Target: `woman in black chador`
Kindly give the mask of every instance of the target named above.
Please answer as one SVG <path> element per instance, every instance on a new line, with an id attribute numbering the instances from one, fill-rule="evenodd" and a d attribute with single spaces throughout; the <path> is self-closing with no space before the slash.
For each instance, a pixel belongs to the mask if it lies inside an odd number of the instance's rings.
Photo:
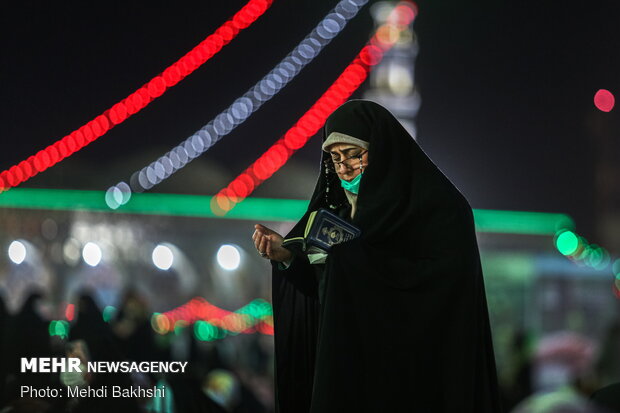
<path id="1" fill-rule="evenodd" d="M 311 212 L 322 208 L 329 209 L 361 230 L 361 237 L 333 246 L 328 254 L 302 243 L 288 242 L 282 247 L 283 237 L 263 225 L 257 225 L 253 238 L 258 251 L 273 263 L 273 302 L 275 330 L 276 376 L 276 402 L 280 413 L 376 412 L 495 413 L 500 412 L 494 359 L 483 280 L 471 208 L 464 197 L 433 163 L 389 111 L 371 101 L 353 100 L 339 107 L 328 119 L 325 125 L 321 171 L 307 211 L 285 238 L 289 240 L 302 237 Z"/>

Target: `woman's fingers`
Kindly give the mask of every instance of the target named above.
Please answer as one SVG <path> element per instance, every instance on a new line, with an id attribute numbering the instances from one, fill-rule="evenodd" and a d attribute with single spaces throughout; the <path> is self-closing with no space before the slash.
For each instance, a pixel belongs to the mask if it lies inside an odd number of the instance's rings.
<path id="1" fill-rule="evenodd" d="M 266 249 L 267 239 L 265 236 L 262 236 L 259 243 L 258 251 L 262 253 L 265 252 Z"/>
<path id="2" fill-rule="evenodd" d="M 279 240 L 281 244 L 281 236 L 274 231 L 260 224 L 255 224 L 255 230 L 252 237 L 255 247 L 260 254 L 265 253 L 270 259 L 275 249 L 279 247 Z"/>
<path id="3" fill-rule="evenodd" d="M 267 237 L 265 237 L 267 240 L 266 247 L 266 251 L 265 251 L 268 257 L 271 258 L 272 256 L 272 244 L 271 240 Z"/>
<path id="4" fill-rule="evenodd" d="M 257 233 L 257 235 L 255 239 L 254 240 L 255 249 L 260 250 L 260 243 L 263 238 L 264 238 L 264 235 L 260 233 Z"/>

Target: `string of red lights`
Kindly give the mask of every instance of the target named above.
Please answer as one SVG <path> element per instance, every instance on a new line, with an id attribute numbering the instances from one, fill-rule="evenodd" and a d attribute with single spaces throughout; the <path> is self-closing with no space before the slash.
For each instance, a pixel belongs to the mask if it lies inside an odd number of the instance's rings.
<path id="1" fill-rule="evenodd" d="M 0 193 L 10 188 L 15 187 L 73 154 L 105 134 L 112 128 L 140 111 L 170 88 L 192 73 L 216 54 L 236 37 L 239 32 L 254 23 L 271 5 L 274 0 L 251 0 L 230 19 L 223 24 L 212 34 L 174 63 L 137 90 L 92 120 L 66 136 L 19 163 L 0 173 Z"/>
<path id="2" fill-rule="evenodd" d="M 388 50 L 397 42 L 402 29 L 413 21 L 417 14 L 417 8 L 414 2 L 405 1 L 400 3 L 393 9 L 386 23 L 378 28 L 376 32 L 369 42 L 329 88 L 299 120 L 275 143 L 244 171 L 214 196 L 210 207 L 216 215 L 224 215 L 247 197 L 263 182 L 270 177 L 286 163 L 294 153 L 308 142 L 324 124 L 328 116 L 339 106 L 346 101 L 359 86 L 363 83 L 372 67 L 380 62 L 384 53 Z"/>

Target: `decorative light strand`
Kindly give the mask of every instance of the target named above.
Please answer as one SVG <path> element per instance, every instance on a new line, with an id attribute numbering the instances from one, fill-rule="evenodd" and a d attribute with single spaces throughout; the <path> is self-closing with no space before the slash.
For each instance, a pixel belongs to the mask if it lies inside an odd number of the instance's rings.
<path id="1" fill-rule="evenodd" d="M 132 175 L 129 185 L 123 181 L 109 188 L 106 193 L 106 202 L 110 208 L 115 209 L 129 201 L 132 191 L 139 192 L 152 188 L 205 152 L 222 138 L 246 120 L 266 102 L 274 96 L 283 88 L 309 63 L 320 53 L 325 46 L 343 30 L 346 25 L 369 0 L 342 0 L 292 52 L 245 94 L 236 100 L 225 110 L 183 142 L 161 157 Z"/>
<path id="2" fill-rule="evenodd" d="M 228 311 L 215 306 L 200 296 L 183 305 L 165 313 L 154 313 L 151 319 L 152 328 L 159 334 L 166 334 L 194 324 L 194 332 L 197 338 L 204 341 L 222 338 L 228 335 L 247 334 L 258 332 L 273 335 L 272 309 L 270 304 L 262 299 L 256 299 L 234 312 Z"/>
<path id="3" fill-rule="evenodd" d="M 401 31 L 414 20 L 417 14 L 417 8 L 414 3 L 407 1 L 402 1 L 392 11 L 386 23 L 379 27 L 370 41 L 330 87 L 302 117 L 286 133 L 259 158 L 212 199 L 211 206 L 212 212 L 217 215 L 224 215 L 253 192 L 257 186 L 270 177 L 286 163 L 293 153 L 305 145 L 308 141 L 323 125 L 329 115 L 349 97 L 363 83 L 372 67 L 380 62 L 384 53 L 388 50 L 398 41 Z"/>
<path id="4" fill-rule="evenodd" d="M 620 259 L 613 259 L 608 251 L 604 248 L 596 244 L 592 244 L 585 238 L 568 228 L 563 228 L 556 232 L 554 239 L 557 250 L 575 264 L 581 267 L 587 266 L 597 271 L 607 271 L 611 269 L 613 278 L 612 291 L 616 298 L 620 299 Z"/>
<path id="5" fill-rule="evenodd" d="M 177 61 L 136 91 L 78 129 L 25 160 L 0 173 L 0 193 L 11 187 L 15 187 L 66 158 L 107 133 L 110 129 L 124 121 L 144 108 L 171 87 L 193 72 L 221 50 L 224 46 L 234 39 L 239 32 L 254 23 L 271 5 L 274 0 L 250 0 L 242 9 L 194 48 Z"/>
<path id="6" fill-rule="evenodd" d="M 559 252 L 576 264 L 580 266 L 587 266 L 596 270 L 607 270 L 611 263 L 611 257 L 608 251 L 604 248 L 598 245 L 589 243 L 585 238 L 568 229 L 560 229 L 555 236 L 555 245 Z"/>

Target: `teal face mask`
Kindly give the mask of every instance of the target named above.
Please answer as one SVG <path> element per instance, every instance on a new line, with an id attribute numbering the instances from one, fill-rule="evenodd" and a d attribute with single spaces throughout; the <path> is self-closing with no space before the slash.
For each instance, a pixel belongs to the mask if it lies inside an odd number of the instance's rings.
<path id="1" fill-rule="evenodd" d="M 355 194 L 358 194 L 362 176 L 363 172 L 350 181 L 347 181 L 340 178 L 341 184 L 342 187 L 346 190 Z"/>

